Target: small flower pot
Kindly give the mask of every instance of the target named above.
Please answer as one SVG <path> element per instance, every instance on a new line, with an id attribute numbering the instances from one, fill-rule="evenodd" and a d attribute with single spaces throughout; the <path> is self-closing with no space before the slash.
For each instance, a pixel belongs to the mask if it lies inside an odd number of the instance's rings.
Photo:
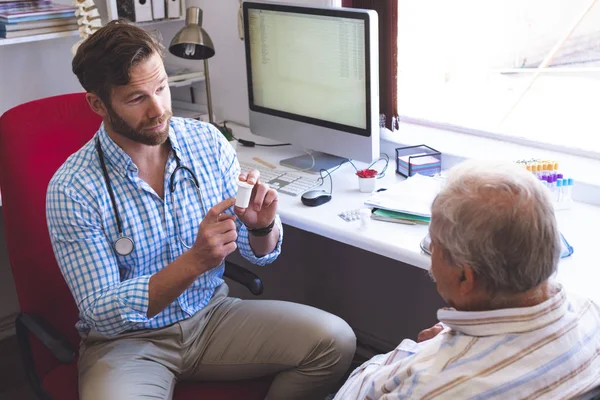
<path id="1" fill-rule="evenodd" d="M 360 192 L 367 193 L 371 193 L 375 191 L 376 185 L 376 178 L 374 177 L 368 178 L 364 178 L 358 177 L 359 189 Z"/>

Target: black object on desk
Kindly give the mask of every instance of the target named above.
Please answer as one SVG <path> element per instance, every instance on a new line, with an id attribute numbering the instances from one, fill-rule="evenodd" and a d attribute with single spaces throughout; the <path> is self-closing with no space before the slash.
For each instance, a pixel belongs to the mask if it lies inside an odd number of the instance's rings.
<path id="1" fill-rule="evenodd" d="M 313 206 L 318 206 L 326 203 L 330 201 L 332 197 L 330 194 L 323 190 L 310 190 L 301 195 L 301 200 L 304 205 L 315 207 Z"/>
<path id="2" fill-rule="evenodd" d="M 408 177 L 418 174 L 429 176 L 433 176 L 441 172 L 442 156 L 440 152 L 426 145 L 418 145 L 399 148 L 396 149 L 396 172 L 406 177 Z"/>

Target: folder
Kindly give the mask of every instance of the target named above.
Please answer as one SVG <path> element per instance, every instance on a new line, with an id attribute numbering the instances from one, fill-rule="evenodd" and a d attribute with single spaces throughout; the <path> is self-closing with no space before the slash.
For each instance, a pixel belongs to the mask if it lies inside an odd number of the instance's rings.
<path id="1" fill-rule="evenodd" d="M 180 0 L 165 0 L 167 4 L 166 8 L 167 10 L 167 18 L 180 18 L 181 14 L 181 5 Z"/>
<path id="2" fill-rule="evenodd" d="M 119 18 L 127 19 L 132 22 L 152 21 L 152 5 L 151 0 L 117 0 L 117 10 Z"/>
<path id="3" fill-rule="evenodd" d="M 435 198 L 441 189 L 444 179 L 425 176 L 417 174 L 403 181 L 396 184 L 385 191 L 375 193 L 365 201 L 365 205 L 391 211 L 427 218 L 431 218 L 431 206 Z"/>
<path id="4" fill-rule="evenodd" d="M 152 13 L 153 19 L 157 20 L 158 19 L 163 19 L 166 17 L 165 8 L 165 0 L 151 0 L 152 2 Z"/>
<path id="5" fill-rule="evenodd" d="M 409 224 L 421 224 L 426 225 L 430 223 L 431 218 L 412 214 L 393 211 L 384 209 L 380 209 L 374 208 L 372 211 L 372 219 Z"/>

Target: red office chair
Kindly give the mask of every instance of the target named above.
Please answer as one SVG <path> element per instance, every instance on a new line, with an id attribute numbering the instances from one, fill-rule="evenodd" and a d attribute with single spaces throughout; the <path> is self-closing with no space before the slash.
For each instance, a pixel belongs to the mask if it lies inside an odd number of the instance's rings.
<path id="1" fill-rule="evenodd" d="M 0 117 L 0 183 L 4 221 L 10 262 L 17 290 L 21 312 L 16 322 L 18 340 L 29 381 L 40 399 L 77 400 L 77 352 L 79 337 L 74 327 L 78 317 L 78 310 L 58 267 L 50 243 L 45 214 L 45 201 L 47 185 L 55 172 L 66 159 L 90 140 L 100 125 L 101 119 L 88 107 L 83 92 L 41 99 L 17 106 Z M 182 382 L 176 386 L 174 399 L 265 399 L 272 377 L 250 381 L 232 382 Z M 262 293 L 262 282 L 255 274 L 229 262 L 224 275 L 244 285 L 254 294 Z"/>

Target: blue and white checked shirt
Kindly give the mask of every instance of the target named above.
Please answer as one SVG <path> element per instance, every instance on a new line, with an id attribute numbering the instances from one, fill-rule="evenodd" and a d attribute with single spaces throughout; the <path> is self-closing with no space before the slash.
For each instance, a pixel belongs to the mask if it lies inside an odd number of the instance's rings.
<path id="1" fill-rule="evenodd" d="M 54 252 L 63 275 L 73 294 L 80 311 L 80 320 L 76 326 L 81 333 L 93 330 L 110 337 L 125 331 L 164 327 L 189 317 L 204 307 L 210 300 L 216 288 L 222 284 L 223 265 L 203 274 L 169 306 L 153 318 L 147 318 L 149 299 L 148 289 L 150 277 L 187 251 L 180 239 L 189 245 L 193 243 L 204 214 L 197 192 L 189 182 L 190 175 L 179 170 L 175 178 L 177 186 L 172 195 L 169 190 L 169 180 L 176 167 L 175 152 L 183 165 L 193 170 L 199 181 L 205 211 L 223 200 L 236 196 L 240 167 L 233 149 L 220 133 L 211 125 L 193 120 L 171 118 L 169 137 L 173 149 L 167 161 L 164 179 L 165 194 L 163 200 L 138 174 L 138 169 L 129 156 L 110 139 L 102 125 L 92 140 L 70 157 L 56 173 L 49 184 L 46 203 L 48 225 Z M 115 215 L 102 172 L 96 147 L 96 138 L 100 139 L 105 161 L 123 226 L 123 234 L 133 239 L 135 247 L 131 255 L 121 256 L 113 250 L 113 244 L 119 237 Z M 280 219 L 276 218 L 280 234 L 277 248 L 270 254 L 257 259 L 250 247 L 247 228 L 237 221 L 238 233 L 237 245 L 242 255 L 255 264 L 264 265 L 275 260 L 281 251 L 282 231 Z"/>

